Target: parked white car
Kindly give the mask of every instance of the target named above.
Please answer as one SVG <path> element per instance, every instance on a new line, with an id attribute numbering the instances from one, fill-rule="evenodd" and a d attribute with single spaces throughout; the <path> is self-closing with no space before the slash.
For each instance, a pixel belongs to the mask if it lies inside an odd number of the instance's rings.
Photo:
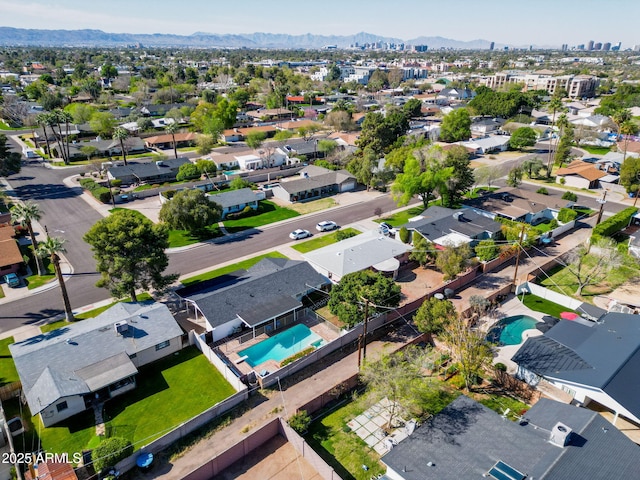
<path id="1" fill-rule="evenodd" d="M 301 229 L 297 229 L 290 233 L 289 236 L 291 239 L 296 240 L 303 239 L 312 236 L 311 232 L 307 230 Z"/>
<path id="2" fill-rule="evenodd" d="M 338 228 L 340 228 L 339 227 L 336 222 L 332 221 L 321 221 L 323 222 L 319 222 L 316 226 L 316 229 L 321 232 L 334 230 Z"/>

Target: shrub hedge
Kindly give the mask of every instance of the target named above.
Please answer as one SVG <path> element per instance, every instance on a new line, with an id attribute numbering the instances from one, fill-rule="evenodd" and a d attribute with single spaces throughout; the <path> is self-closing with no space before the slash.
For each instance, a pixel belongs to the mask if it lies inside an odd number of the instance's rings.
<path id="1" fill-rule="evenodd" d="M 561 208 L 558 214 L 557 218 L 559 222 L 566 223 L 573 221 L 577 216 L 577 212 L 571 209 L 567 208 Z"/>
<path id="2" fill-rule="evenodd" d="M 620 231 L 628 226 L 631 218 L 639 209 L 635 207 L 628 207 L 605 220 L 593 228 L 592 236 L 611 236 Z"/>
<path id="3" fill-rule="evenodd" d="M 315 347 L 309 347 L 303 350 L 302 350 L 291 356 L 286 358 L 280 362 L 280 367 L 282 367 L 299 359 L 307 355 L 315 350 Z"/>
<path id="4" fill-rule="evenodd" d="M 101 185 L 96 182 L 91 178 L 82 178 L 79 182 L 82 187 L 87 190 L 98 200 L 103 203 L 108 203 L 111 199 L 111 194 L 108 188 Z"/>

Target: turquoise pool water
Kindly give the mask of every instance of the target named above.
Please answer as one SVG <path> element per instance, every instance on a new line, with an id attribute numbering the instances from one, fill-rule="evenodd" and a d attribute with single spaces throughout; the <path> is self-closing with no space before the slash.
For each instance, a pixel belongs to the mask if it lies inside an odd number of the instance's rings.
<path id="1" fill-rule="evenodd" d="M 279 362 L 312 345 L 317 348 L 324 343 L 323 339 L 304 325 L 299 324 L 248 348 L 238 352 L 238 356 L 247 356 L 246 362 L 252 367 L 259 365 L 268 360 L 273 360 Z"/>
<path id="2" fill-rule="evenodd" d="M 535 324 L 539 322 L 531 317 L 524 315 L 517 315 L 515 316 L 507 317 L 501 320 L 490 329 L 486 337 L 489 342 L 501 345 L 517 345 L 522 343 L 522 333 L 526 330 L 535 328 Z"/>

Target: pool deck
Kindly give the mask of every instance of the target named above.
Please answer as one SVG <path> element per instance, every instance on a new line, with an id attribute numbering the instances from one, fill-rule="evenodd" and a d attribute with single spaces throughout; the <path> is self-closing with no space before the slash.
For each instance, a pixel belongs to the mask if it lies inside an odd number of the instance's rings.
<path id="1" fill-rule="evenodd" d="M 505 318 L 520 315 L 525 315 L 533 318 L 541 322 L 545 314 L 541 312 L 534 311 L 522 304 L 520 300 L 512 294 L 501 304 L 499 308 L 480 318 L 477 328 L 486 333 L 498 322 Z M 508 373 L 512 374 L 516 371 L 517 365 L 511 359 L 520 347 L 522 343 L 515 345 L 506 345 L 501 347 L 497 347 L 497 354 L 494 358 L 493 363 L 502 363 L 507 366 Z M 543 333 L 534 328 L 523 331 L 523 342 L 528 338 L 541 335 Z"/>
<path id="2" fill-rule="evenodd" d="M 274 335 L 278 334 L 296 325 L 292 324 L 284 328 L 271 332 L 271 335 L 264 333 L 250 340 L 241 343 L 239 337 L 219 346 L 220 350 L 235 366 L 241 373 L 246 375 L 252 371 L 258 373 L 265 371 L 272 373 L 280 368 L 278 361 L 273 360 L 269 360 L 253 367 L 246 362 L 238 352 L 263 341 Z M 311 316 L 305 315 L 301 321 L 296 322 L 296 324 L 303 324 L 323 339 L 327 343 L 339 337 L 338 332 L 332 329 L 324 322 L 320 322 Z"/>

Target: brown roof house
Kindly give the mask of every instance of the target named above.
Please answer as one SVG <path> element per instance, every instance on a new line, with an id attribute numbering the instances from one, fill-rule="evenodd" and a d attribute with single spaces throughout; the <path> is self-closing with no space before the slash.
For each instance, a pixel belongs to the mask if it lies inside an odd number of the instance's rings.
<path id="1" fill-rule="evenodd" d="M 9 225 L 0 225 L 0 276 L 12 273 L 16 273 L 24 261 L 17 243 L 14 237 L 15 233 L 14 228 Z"/>
<path id="2" fill-rule="evenodd" d="M 334 171 L 313 165 L 301 169 L 299 178 L 282 181 L 272 187 L 274 196 L 283 200 L 293 203 L 317 199 L 348 191 L 354 190 L 357 184 L 356 178 L 352 174 L 345 170 Z"/>
<path id="3" fill-rule="evenodd" d="M 589 189 L 598 188 L 600 179 L 607 176 L 607 172 L 599 169 L 597 165 L 582 161 L 583 160 L 574 160 L 566 167 L 561 168 L 556 171 L 556 183 L 563 183 L 561 179 L 564 179 L 564 184 L 572 187 Z"/>

